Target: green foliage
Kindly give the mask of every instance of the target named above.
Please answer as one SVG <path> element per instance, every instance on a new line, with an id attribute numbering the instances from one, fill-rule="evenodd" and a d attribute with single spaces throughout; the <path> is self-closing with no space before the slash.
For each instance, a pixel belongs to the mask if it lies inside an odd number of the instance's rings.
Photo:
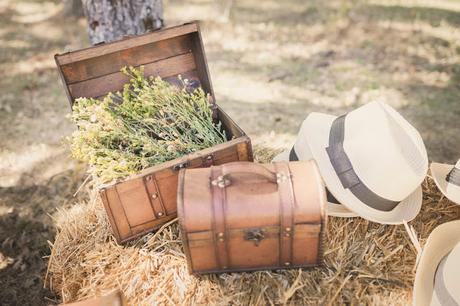
<path id="1" fill-rule="evenodd" d="M 72 154 L 76 158 L 88 163 L 90 167 L 89 171 L 94 177 L 97 183 L 106 183 L 116 179 L 128 176 L 148 167 L 224 142 L 226 137 L 221 128 L 221 123 L 215 124 L 212 117 L 212 111 L 209 105 L 208 98 L 204 91 L 200 88 L 190 91 L 188 81 L 179 77 L 182 85 L 180 89 L 159 78 L 145 78 L 143 68 L 137 69 L 130 67 L 121 70 L 131 78 L 121 92 L 107 95 L 102 101 L 90 98 L 78 98 L 73 108 L 72 120 L 77 124 L 78 128 L 69 140 Z"/>

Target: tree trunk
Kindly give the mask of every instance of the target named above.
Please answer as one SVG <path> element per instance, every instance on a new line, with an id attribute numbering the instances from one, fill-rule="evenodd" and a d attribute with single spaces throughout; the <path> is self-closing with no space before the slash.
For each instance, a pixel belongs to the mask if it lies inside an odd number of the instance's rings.
<path id="1" fill-rule="evenodd" d="M 130 35 L 136 35 L 161 28 L 164 24 L 163 19 L 163 13 L 162 0 L 82 0 L 84 13 L 88 21 L 88 32 L 91 43 L 95 44 L 103 42 L 108 42 L 121 39 L 125 36 Z"/>

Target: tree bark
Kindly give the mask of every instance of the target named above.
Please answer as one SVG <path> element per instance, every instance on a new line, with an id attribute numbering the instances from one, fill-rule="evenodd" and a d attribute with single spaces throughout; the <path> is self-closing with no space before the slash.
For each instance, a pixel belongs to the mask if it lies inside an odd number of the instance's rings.
<path id="1" fill-rule="evenodd" d="M 93 45 L 103 42 L 108 42 L 121 39 L 125 36 L 132 35 L 136 35 L 155 30 L 164 26 L 162 0 L 83 0 L 83 10 L 88 22 L 88 33 L 90 40 Z"/>

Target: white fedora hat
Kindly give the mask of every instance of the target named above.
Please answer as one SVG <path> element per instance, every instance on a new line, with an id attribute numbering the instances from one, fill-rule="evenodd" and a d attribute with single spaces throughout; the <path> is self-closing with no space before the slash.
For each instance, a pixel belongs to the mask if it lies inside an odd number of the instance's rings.
<path id="1" fill-rule="evenodd" d="M 371 221 L 386 224 L 401 224 L 405 221 L 411 221 L 419 213 L 422 202 L 422 192 L 421 185 L 426 175 L 428 168 L 428 161 L 426 149 L 420 134 L 398 112 L 388 105 L 380 102 L 371 102 L 339 117 L 318 113 L 311 113 L 305 121 L 307 138 L 310 146 L 311 152 L 319 167 L 322 176 L 329 190 L 338 201 L 360 216 Z"/>
<path id="2" fill-rule="evenodd" d="M 276 156 L 273 161 L 287 161 L 308 160 L 313 159 L 306 135 L 306 131 L 305 127 L 306 125 L 304 120 L 299 132 L 295 143 L 292 148 L 285 151 Z M 327 213 L 329 216 L 340 217 L 357 217 L 358 215 L 350 210 L 345 206 L 339 203 L 337 199 L 333 196 L 326 187 L 327 201 Z"/>
<path id="3" fill-rule="evenodd" d="M 413 297 L 413 304 L 417 306 L 434 305 L 460 305 L 460 220 L 445 223 L 434 229 L 428 238 L 422 253 L 415 277 Z"/>
<path id="4" fill-rule="evenodd" d="M 436 184 L 442 193 L 450 200 L 457 204 L 460 204 L 460 158 L 455 165 L 442 164 L 438 163 L 431 163 L 430 170 L 431 168 L 431 174 Z"/>

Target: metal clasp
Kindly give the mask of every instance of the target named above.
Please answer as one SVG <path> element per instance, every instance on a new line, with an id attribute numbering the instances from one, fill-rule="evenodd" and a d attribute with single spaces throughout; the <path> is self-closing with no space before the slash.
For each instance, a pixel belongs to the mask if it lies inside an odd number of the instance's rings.
<path id="1" fill-rule="evenodd" d="M 277 173 L 276 175 L 276 179 L 278 184 L 286 181 L 288 178 L 286 174 L 279 172 L 281 173 Z"/>
<path id="2" fill-rule="evenodd" d="M 251 229 L 245 230 L 245 235 L 244 239 L 250 241 L 254 241 L 255 246 L 259 246 L 260 242 L 264 239 L 265 239 L 265 230 L 258 228 L 254 229 Z"/>
<path id="3" fill-rule="evenodd" d="M 202 157 L 202 166 L 205 167 L 209 167 L 213 165 L 214 163 L 214 157 L 211 153 L 210 155 L 208 155 L 204 157 Z"/>
<path id="4" fill-rule="evenodd" d="M 188 161 L 186 162 L 174 165 L 172 168 L 174 171 L 178 171 L 182 169 L 187 168 L 189 166 L 189 162 Z"/>
<path id="5" fill-rule="evenodd" d="M 230 185 L 231 183 L 231 181 L 225 177 L 224 176 L 220 176 L 216 179 L 211 181 L 211 185 L 214 186 L 216 186 L 220 188 L 224 188 Z"/>

